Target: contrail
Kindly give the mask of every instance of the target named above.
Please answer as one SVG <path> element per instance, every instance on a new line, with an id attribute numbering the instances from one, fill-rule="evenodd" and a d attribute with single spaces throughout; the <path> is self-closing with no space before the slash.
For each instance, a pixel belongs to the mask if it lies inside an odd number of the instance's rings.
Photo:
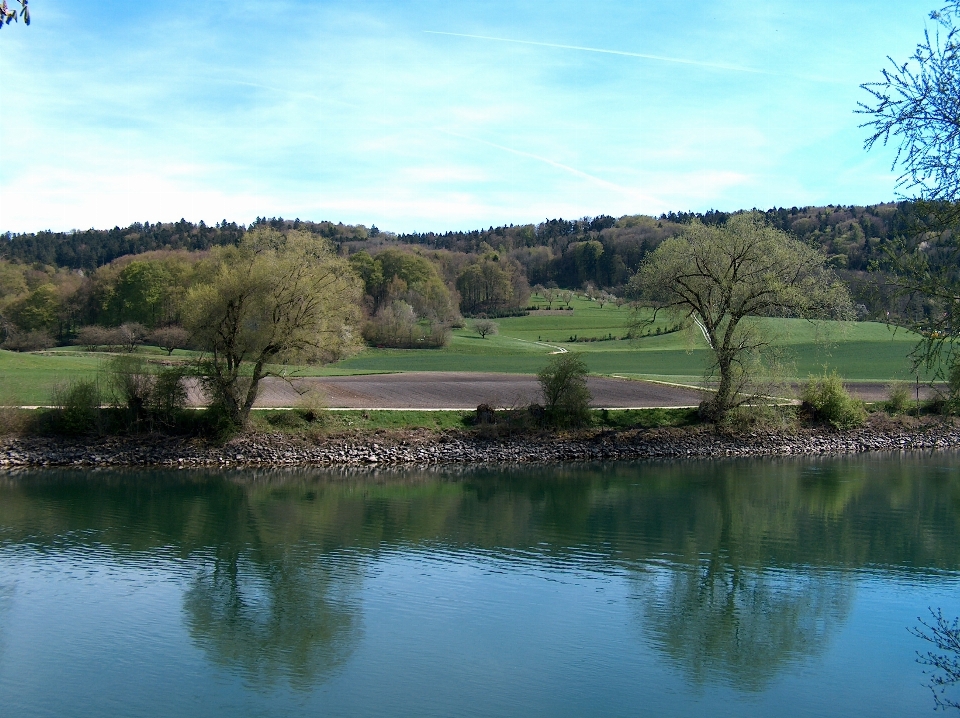
<path id="1" fill-rule="evenodd" d="M 648 54 L 598 48 L 551 43 L 458 33 L 425 30 L 424 33 L 508 43 L 554 48 L 630 57 L 686 65 L 768 76 L 791 77 L 817 82 L 832 83 L 840 82 L 837 80 L 810 76 L 779 73 L 753 68 L 723 63 L 708 62 Z"/>
<path id="2" fill-rule="evenodd" d="M 645 195 L 634 190 L 603 179 L 556 161 L 531 153 L 488 141 L 464 135 L 437 127 L 438 132 L 453 137 L 485 145 L 516 155 L 532 159 L 546 164 L 569 173 L 593 183 L 657 206 L 664 207 L 665 203 L 658 199 Z"/>

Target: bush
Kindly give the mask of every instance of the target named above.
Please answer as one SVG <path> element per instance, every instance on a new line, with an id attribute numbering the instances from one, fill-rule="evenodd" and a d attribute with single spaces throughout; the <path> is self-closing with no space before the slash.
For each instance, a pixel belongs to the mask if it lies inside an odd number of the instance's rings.
<path id="1" fill-rule="evenodd" d="M 838 374 L 834 372 L 817 377 L 811 377 L 804 389 L 801 398 L 806 409 L 812 411 L 814 419 L 826 422 L 838 429 L 843 430 L 854 428 L 863 424 L 867 415 L 863 402 L 850 396 L 844 387 Z"/>
<path id="2" fill-rule="evenodd" d="M 110 328 L 93 325 L 80 327 L 77 337 L 74 341 L 75 345 L 88 347 L 86 348 L 91 351 L 97 351 L 101 349 L 119 349 L 123 343 L 123 339 L 120 334 L 118 328 Z"/>
<path id="3" fill-rule="evenodd" d="M 419 320 L 412 306 L 400 299 L 391 304 L 381 308 L 377 313 L 363 328 L 363 337 L 370 345 L 397 348 L 441 348 L 449 342 L 450 332 L 448 328 L 438 323 Z"/>
<path id="4" fill-rule="evenodd" d="M 145 327 L 138 323 L 126 323 L 117 328 L 117 335 L 120 340 L 120 344 L 125 351 L 133 353 L 145 340 L 147 335 L 147 331 Z"/>
<path id="5" fill-rule="evenodd" d="M 168 367 L 156 372 L 140 357 L 132 355 L 122 355 L 114 358 L 108 365 L 108 375 L 114 402 L 119 408 L 123 409 L 128 430 L 137 430 L 145 423 L 150 430 L 158 426 L 171 427 L 176 426 L 186 405 L 187 393 L 184 384 L 184 370 L 180 367 Z"/>
<path id="6" fill-rule="evenodd" d="M 296 405 L 296 414 L 300 416 L 305 422 L 322 426 L 328 423 L 329 419 L 329 414 L 325 397 L 323 393 L 316 389 L 312 389 L 301 395 Z"/>
<path id="7" fill-rule="evenodd" d="M 960 413 L 960 356 L 956 356 L 954 360 L 949 373 L 947 382 L 948 394 L 946 404 L 946 410 L 952 414 Z"/>
<path id="8" fill-rule="evenodd" d="M 121 356 L 113 357 L 107 368 L 109 385 L 112 392 L 113 403 L 125 410 L 128 428 L 137 427 L 146 418 L 153 394 L 155 378 L 142 358 L 135 356 Z"/>
<path id="9" fill-rule="evenodd" d="M 555 426 L 581 426 L 589 422 L 590 416 L 589 405 L 591 398 L 586 379 L 588 371 L 581 355 L 577 353 L 556 354 L 538 374 L 538 380 L 541 386 L 546 417 L 549 423 Z"/>
<path id="10" fill-rule="evenodd" d="M 44 331 L 32 331 L 28 332 L 8 331 L 7 338 L 3 343 L 2 348 L 12 351 L 21 352 L 37 351 L 53 347 L 55 344 L 54 340 L 50 334 Z"/>
<path id="11" fill-rule="evenodd" d="M 910 392 L 908 386 L 901 382 L 888 385 L 887 394 L 887 399 L 883 405 L 884 409 L 891 415 L 898 415 L 906 413 L 910 407 Z"/>
<path id="12" fill-rule="evenodd" d="M 150 417 L 161 426 L 172 427 L 179 425 L 186 407 L 187 398 L 187 391 L 184 383 L 185 373 L 183 367 L 168 367 L 161 370 L 156 374 L 150 403 Z"/>
<path id="13" fill-rule="evenodd" d="M 50 415 L 53 430 L 57 433 L 68 435 L 77 435 L 101 430 L 100 416 L 101 394 L 98 382 L 94 380 L 78 380 L 69 384 L 59 385 L 54 389 L 52 400 L 53 408 Z"/>
<path id="14" fill-rule="evenodd" d="M 151 343 L 167 352 L 168 356 L 172 355 L 174 350 L 184 348 L 188 346 L 190 335 L 188 331 L 178 326 L 159 327 L 147 335 L 147 340 Z"/>

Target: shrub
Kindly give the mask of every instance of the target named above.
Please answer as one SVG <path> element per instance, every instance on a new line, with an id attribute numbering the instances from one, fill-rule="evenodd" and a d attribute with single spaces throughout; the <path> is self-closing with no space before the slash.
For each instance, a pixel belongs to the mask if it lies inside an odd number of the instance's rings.
<path id="1" fill-rule="evenodd" d="M 107 369 L 109 386 L 111 390 L 114 404 L 125 410 L 128 427 L 138 426 L 141 421 L 146 418 L 154 390 L 155 378 L 142 358 L 135 356 L 120 356 L 112 358 Z"/>
<path id="2" fill-rule="evenodd" d="M 906 413 L 910 407 L 910 392 L 908 386 L 901 382 L 888 385 L 887 392 L 887 399 L 883 405 L 885 410 L 892 415 L 898 415 Z"/>
<path id="3" fill-rule="evenodd" d="M 138 323 L 126 323 L 117 328 L 117 335 L 124 350 L 133 353 L 138 346 L 142 344 L 146 338 L 147 332 L 145 327 Z"/>
<path id="4" fill-rule="evenodd" d="M 32 331 L 28 332 L 8 331 L 6 340 L 3 343 L 2 348 L 12 351 L 21 352 L 37 351 L 53 347 L 55 343 L 51 335 L 45 331 Z"/>
<path id="5" fill-rule="evenodd" d="M 190 337 L 189 332 L 181 327 L 177 326 L 159 327 L 147 335 L 147 340 L 156 346 L 167 352 L 168 356 L 172 355 L 174 350 L 185 348 L 188 344 Z"/>
<path id="6" fill-rule="evenodd" d="M 397 300 L 389 305 L 382 307 L 372 319 L 364 326 L 363 333 L 364 338 L 370 345 L 397 348 L 437 348 L 445 346 L 449 342 L 450 332 L 444 325 L 419 319 L 412 306 L 401 300 Z"/>
<path id="7" fill-rule="evenodd" d="M 541 388 L 547 421 L 555 426 L 581 426 L 588 423 L 590 417 L 589 408 L 591 397 L 586 380 L 588 371 L 581 355 L 577 353 L 556 354 L 550 361 L 537 375 Z"/>
<path id="8" fill-rule="evenodd" d="M 325 397 L 323 393 L 316 389 L 312 389 L 301 395 L 296 406 L 296 413 L 305 421 L 311 424 L 322 426 L 328 423 L 329 417 L 329 413 Z"/>
<path id="9" fill-rule="evenodd" d="M 186 404 L 187 394 L 184 384 L 184 369 L 180 367 L 168 367 L 156 372 L 140 357 L 133 355 L 122 355 L 114 358 L 108 365 L 108 375 L 115 405 L 124 410 L 127 429 L 139 429 L 143 422 L 151 429 L 156 426 L 171 427 L 176 425 Z"/>
<path id="10" fill-rule="evenodd" d="M 68 435 L 77 435 L 100 429 L 100 416 L 101 394 L 98 382 L 94 380 L 78 380 L 71 383 L 57 386 L 54 390 L 52 398 L 53 409 L 51 413 L 52 427 L 55 432 Z"/>
<path id="11" fill-rule="evenodd" d="M 187 391 L 184 383 L 185 373 L 183 367 L 166 367 L 156 373 L 149 405 L 151 418 L 162 426 L 171 427 L 178 425 L 185 409 L 187 400 Z"/>
<path id="12" fill-rule="evenodd" d="M 74 341 L 75 345 L 88 347 L 86 348 L 91 351 L 97 351 L 103 348 L 120 346 L 122 341 L 116 328 L 110 328 L 93 325 L 80 327 L 77 337 Z"/>
<path id="13" fill-rule="evenodd" d="M 834 372 L 817 377 L 811 377 L 804 389 L 801 398 L 805 407 L 812 411 L 815 419 L 829 423 L 834 427 L 842 430 L 854 428 L 863 424 L 867 415 L 863 402 L 850 396 L 844 387 L 838 374 Z"/>

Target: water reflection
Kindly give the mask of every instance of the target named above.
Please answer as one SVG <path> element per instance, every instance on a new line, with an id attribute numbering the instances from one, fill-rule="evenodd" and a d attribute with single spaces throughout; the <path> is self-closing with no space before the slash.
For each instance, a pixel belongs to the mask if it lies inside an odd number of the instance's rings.
<path id="1" fill-rule="evenodd" d="M 791 662 L 820 655 L 848 615 L 853 595 L 852 583 L 837 576 L 793 572 L 736 568 L 725 561 L 712 557 L 695 566 L 676 566 L 654 568 L 639 575 L 634 588 L 642 610 L 642 630 L 652 644 L 657 647 L 695 683 L 701 684 L 718 678 L 742 690 L 757 691 L 762 689 Z"/>
<path id="2" fill-rule="evenodd" d="M 319 684 L 348 659 L 360 637 L 360 619 L 357 607 L 358 575 L 340 569 L 337 575 L 307 558 L 285 556 L 266 562 L 236 556 L 228 559 L 219 557 L 199 574 L 184 597 L 184 611 L 191 636 L 216 664 L 240 671 L 247 681 L 258 687 L 271 687 L 284 678 L 296 689 L 307 689 Z"/>
<path id="3" fill-rule="evenodd" d="M 915 580 L 960 568 L 960 478 L 955 455 L 941 454 L 936 460 L 860 458 L 848 459 L 639 464 L 498 470 L 480 469 L 416 471 L 326 472 L 315 470 L 211 472 L 25 472 L 0 479 L 0 548 L 29 549 L 49 554 L 93 547 L 120 563 L 143 563 L 143 557 L 171 556 L 187 568 L 182 613 L 191 638 L 214 663 L 263 688 L 283 682 L 304 690 L 328 680 L 347 664 L 363 637 L 362 594 L 367 573 L 385 551 L 452 553 L 475 564 L 495 560 L 517 572 L 595 572 L 626 577 L 639 636 L 693 682 L 719 680 L 749 692 L 761 689 L 793 662 L 821 655 L 849 615 L 856 571 L 909 572 Z"/>

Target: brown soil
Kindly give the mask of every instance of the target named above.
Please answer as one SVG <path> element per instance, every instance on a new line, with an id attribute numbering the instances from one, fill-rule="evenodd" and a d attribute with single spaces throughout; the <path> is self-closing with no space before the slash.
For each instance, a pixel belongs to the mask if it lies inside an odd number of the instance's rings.
<path id="1" fill-rule="evenodd" d="M 257 407 L 293 407 L 303 402 L 302 394 L 314 390 L 320 393 L 329 408 L 385 409 L 473 409 L 484 403 L 503 408 L 524 406 L 541 400 L 536 376 L 529 375 L 446 372 L 413 372 L 392 374 L 296 379 L 289 383 L 275 378 L 263 380 Z M 591 377 L 587 382 L 593 397 L 592 406 L 599 408 L 633 408 L 697 406 L 703 396 L 696 390 L 644 381 Z M 204 403 L 197 387 L 191 387 L 190 400 L 195 406 Z"/>

